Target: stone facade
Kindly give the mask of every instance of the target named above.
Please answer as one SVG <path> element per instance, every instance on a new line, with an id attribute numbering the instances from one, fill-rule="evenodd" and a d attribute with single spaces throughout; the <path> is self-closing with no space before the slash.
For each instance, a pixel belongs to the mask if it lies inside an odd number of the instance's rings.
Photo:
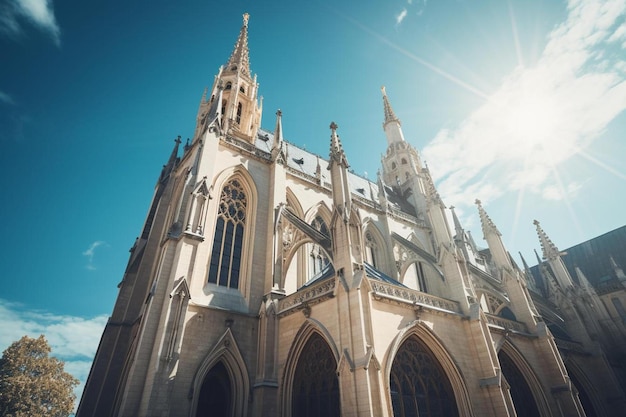
<path id="1" fill-rule="evenodd" d="M 247 14 L 231 56 L 217 74 L 214 85 L 201 99 L 194 139 L 181 150 L 179 140 L 161 173 L 143 232 L 134 245 L 113 313 L 107 324 L 77 413 L 81 416 L 416 416 L 617 416 L 626 406 L 624 394 L 604 353 L 606 346 L 596 342 L 598 329 L 589 329 L 590 321 L 581 319 L 578 298 L 596 303 L 589 314 L 607 314 L 597 294 L 572 281 L 557 252 L 546 249 L 553 296 L 547 298 L 527 287 L 529 273 L 512 262 L 498 231 L 479 202 L 478 210 L 489 249 L 479 250 L 453 214 L 454 234 L 445 207 L 418 152 L 404 139 L 400 123 L 383 88 L 383 118 L 388 147 L 376 183 L 350 173 L 336 124 L 330 124 L 330 157 L 326 160 L 284 140 L 279 110 L 273 132 L 261 129 L 262 108 L 257 97 L 258 85 L 249 68 Z M 625 345 L 626 328 L 616 320 L 610 329 L 610 342 Z M 558 326 L 567 328 L 567 339 L 553 332 Z M 537 224 L 542 244 L 547 237 Z"/>

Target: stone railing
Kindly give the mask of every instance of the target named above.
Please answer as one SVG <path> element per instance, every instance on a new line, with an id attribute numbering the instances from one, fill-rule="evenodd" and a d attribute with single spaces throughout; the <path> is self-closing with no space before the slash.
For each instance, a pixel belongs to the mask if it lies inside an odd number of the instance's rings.
<path id="1" fill-rule="evenodd" d="M 287 172 L 295 176 L 297 176 L 304 179 L 309 181 L 319 186 L 320 184 L 320 180 L 314 176 L 301 171 L 289 166 L 286 166 L 286 168 Z"/>
<path id="2" fill-rule="evenodd" d="M 498 316 L 487 313 L 485 313 L 487 320 L 489 326 L 499 328 L 506 330 L 512 330 L 516 332 L 525 333 L 529 333 L 527 329 L 525 324 L 517 321 L 511 320 Z"/>
<path id="3" fill-rule="evenodd" d="M 411 215 L 390 207 L 388 211 L 392 216 L 392 217 L 412 223 L 419 227 L 426 227 L 426 222 Z"/>
<path id="4" fill-rule="evenodd" d="M 449 300 L 432 295 L 407 288 L 400 287 L 375 280 L 369 278 L 369 282 L 372 289 L 372 294 L 375 299 L 387 299 L 406 303 L 415 306 L 419 306 L 428 309 L 451 313 L 460 314 L 460 309 L 457 302 Z"/>
<path id="5" fill-rule="evenodd" d="M 262 159 L 270 162 L 272 158 L 271 153 L 264 151 L 249 143 L 240 139 L 227 135 L 225 138 L 225 142 L 238 148 L 246 151 Z"/>
<path id="6" fill-rule="evenodd" d="M 303 308 L 309 305 L 315 304 L 324 300 L 332 296 L 336 285 L 336 280 L 332 278 L 328 278 L 317 284 L 312 285 L 309 287 L 301 289 L 297 292 L 286 297 L 280 300 L 278 304 L 278 314 L 280 315 L 292 312 L 297 311 L 299 307 Z"/>

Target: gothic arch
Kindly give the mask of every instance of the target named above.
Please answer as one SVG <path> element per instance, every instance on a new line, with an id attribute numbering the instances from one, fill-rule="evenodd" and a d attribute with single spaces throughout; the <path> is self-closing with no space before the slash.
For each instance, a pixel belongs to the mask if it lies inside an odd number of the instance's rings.
<path id="1" fill-rule="evenodd" d="M 291 188 L 287 187 L 286 192 L 286 199 L 288 207 L 300 218 L 304 218 L 304 212 L 302 207 L 297 197 Z"/>
<path id="2" fill-rule="evenodd" d="M 511 379 L 512 375 L 507 376 L 505 372 L 507 358 L 523 378 L 523 382 L 527 385 L 533 400 L 536 407 L 536 411 L 532 410 L 532 405 L 525 401 L 523 405 L 528 406 L 527 410 L 531 410 L 531 414 L 526 414 L 529 416 L 536 416 L 538 411 L 540 416 L 550 416 L 551 413 L 540 382 L 536 375 L 519 350 L 512 344 L 510 340 L 505 340 L 500 347 L 498 353 L 498 357 L 502 374 L 510 387 L 511 396 L 516 409 L 518 417 L 524 416 L 520 407 L 520 400 L 515 402 L 514 394 L 519 396 L 523 392 L 523 387 L 515 387 L 516 382 Z"/>
<path id="3" fill-rule="evenodd" d="M 589 381 L 584 372 L 573 356 L 566 357 L 565 364 L 566 368 L 573 386 L 578 393 L 581 404 L 587 416 L 588 417 L 593 417 L 607 414 L 604 408 L 604 404 L 593 384 Z"/>
<path id="4" fill-rule="evenodd" d="M 247 368 L 230 328 L 229 327 L 205 358 L 197 370 L 193 380 L 193 384 L 191 388 L 190 395 L 191 402 L 190 417 L 196 417 L 199 410 L 200 397 L 203 385 L 208 376 L 212 375 L 211 372 L 217 368 L 224 373 L 223 378 L 227 378 L 230 382 L 229 392 L 231 397 L 224 400 L 227 401 L 226 407 L 230 412 L 231 417 L 246 415 L 247 413 L 248 398 L 250 390 L 250 385 Z"/>
<path id="5" fill-rule="evenodd" d="M 469 417 L 473 415 L 469 394 L 466 387 L 463 376 L 449 353 L 442 342 L 422 320 L 416 320 L 400 331 L 391 344 L 386 355 L 384 371 L 384 384 L 389 406 L 388 414 L 393 416 L 393 410 L 391 400 L 391 385 L 390 381 L 393 365 L 397 355 L 404 343 L 412 338 L 417 338 L 422 345 L 425 346 L 436 360 L 447 377 L 452 389 L 459 417 Z"/>
<path id="6" fill-rule="evenodd" d="M 246 198 L 246 217 L 242 240 L 241 257 L 239 276 L 238 290 L 246 300 L 249 299 L 250 282 L 245 278 L 250 276 L 250 270 L 252 261 L 254 232 L 256 220 L 256 214 L 258 202 L 258 194 L 256 184 L 248 171 L 242 164 L 225 169 L 215 177 L 212 186 L 217 196 L 210 200 L 206 225 L 207 233 L 206 233 L 208 245 L 207 250 L 209 254 L 206 270 L 202 275 L 203 282 L 203 286 L 206 286 L 213 247 L 215 229 L 220 206 L 220 196 L 225 185 L 236 181 L 242 188 Z"/>
<path id="7" fill-rule="evenodd" d="M 477 290 L 480 295 L 480 297 L 484 297 L 484 300 L 487 307 L 487 312 L 494 315 L 498 315 L 506 307 L 510 308 L 511 304 L 509 300 L 502 294 L 496 291 L 494 291 L 488 288 L 479 288 Z"/>
<path id="8" fill-rule="evenodd" d="M 385 239 L 376 224 L 370 219 L 366 219 L 363 226 L 364 260 L 369 263 L 377 269 L 393 277 L 396 275 L 394 270 L 394 274 L 390 274 L 389 267 L 389 251 Z M 370 254 L 368 249 L 370 245 L 368 234 L 370 234 L 374 244 L 376 245 L 376 251 L 372 250 L 372 254 L 374 257 L 373 262 L 370 261 Z"/>
<path id="9" fill-rule="evenodd" d="M 318 321 L 308 318 L 299 329 L 290 348 L 285 365 L 281 384 L 279 390 L 279 399 L 282 409 L 281 415 L 287 417 L 292 416 L 293 402 L 293 389 L 299 360 L 309 340 L 314 336 L 319 337 L 324 340 L 330 351 L 333 357 L 335 365 L 339 362 L 339 351 L 327 329 Z"/>
<path id="10" fill-rule="evenodd" d="M 303 217 L 306 222 L 310 224 L 317 216 L 320 216 L 329 227 L 332 219 L 332 211 L 324 201 L 321 201 L 316 204 L 308 209 Z"/>

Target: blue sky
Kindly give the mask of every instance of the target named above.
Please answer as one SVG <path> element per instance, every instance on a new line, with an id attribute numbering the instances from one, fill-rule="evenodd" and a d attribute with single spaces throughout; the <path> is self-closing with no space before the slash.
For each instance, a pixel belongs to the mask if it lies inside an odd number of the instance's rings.
<path id="1" fill-rule="evenodd" d="M 437 0 L 298 2 L 278 0 L 271 3 L 238 1 L 222 2 L 219 7 L 205 1 L 96 2 L 28 0 L 0 0 L 0 189 L 4 195 L 0 210 L 5 235 L 0 260 L 3 271 L 0 296 L 0 350 L 24 334 L 47 334 L 55 354 L 66 360 L 68 369 L 84 381 L 103 326 L 113 306 L 130 248 L 141 229 L 157 178 L 177 135 L 191 137 L 200 96 L 233 49 L 244 11 L 250 13 L 249 38 L 252 71 L 257 73 L 264 107 L 263 127 L 273 129 L 276 109 L 281 108 L 286 139 L 327 158 L 330 121 L 336 121 L 352 170 L 374 180 L 386 147 L 380 86 L 385 85 L 407 140 L 423 153 L 446 205 L 453 206 L 480 246 L 484 244 L 473 201 L 480 198 L 513 255 L 520 250 L 531 263 L 539 246 L 532 220 L 537 219 L 558 247 L 562 249 L 624 225 L 626 133 L 626 6 L 622 0 L 549 1 L 545 0 Z"/>

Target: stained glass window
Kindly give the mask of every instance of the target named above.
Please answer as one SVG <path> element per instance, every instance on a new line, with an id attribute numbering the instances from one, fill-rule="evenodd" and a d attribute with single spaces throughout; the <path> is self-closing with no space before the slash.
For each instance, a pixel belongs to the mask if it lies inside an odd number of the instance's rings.
<path id="1" fill-rule="evenodd" d="M 329 261 L 325 254 L 319 245 L 315 244 L 311 244 L 310 247 L 309 258 L 310 256 L 309 274 L 309 278 L 313 277 L 319 273 L 327 264 L 328 266 Z M 323 219 L 318 215 L 310 224 L 317 230 L 327 236 L 329 235 L 329 231 L 327 226 Z"/>
<path id="2" fill-rule="evenodd" d="M 338 379 L 336 372 L 337 364 L 331 350 L 324 339 L 315 332 L 306 343 L 300 356 L 295 371 L 292 395 L 292 415 L 299 417 L 340 417 L 340 401 Z"/>
<path id="3" fill-rule="evenodd" d="M 404 342 L 398 351 L 393 363 L 390 376 L 391 397 L 394 416 L 399 417 L 451 417 L 458 416 L 458 411 L 452 387 L 448 378 L 440 364 L 428 347 L 416 337 L 412 336 Z"/>
<path id="4" fill-rule="evenodd" d="M 222 189 L 214 237 L 208 276 L 208 282 L 222 286 L 233 288 L 239 288 L 239 279 L 245 222 L 246 218 L 247 199 L 243 188 L 240 182 L 235 179 L 227 183 Z"/>
<path id="5" fill-rule="evenodd" d="M 518 417 L 531 417 L 540 415 L 534 397 L 526 380 L 521 372 L 508 355 L 501 350 L 498 354 L 502 373 L 510 386 L 510 392 L 516 412 Z"/>

